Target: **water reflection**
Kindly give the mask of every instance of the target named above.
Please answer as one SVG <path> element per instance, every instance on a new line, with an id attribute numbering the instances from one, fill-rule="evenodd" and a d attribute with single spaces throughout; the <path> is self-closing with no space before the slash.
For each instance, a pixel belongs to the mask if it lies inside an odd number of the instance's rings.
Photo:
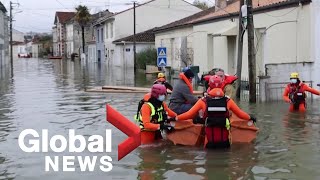
<path id="1" fill-rule="evenodd" d="M 15 177 L 15 173 L 14 173 L 6 168 L 4 164 L 7 164 L 11 162 L 10 157 L 7 156 L 5 152 L 6 149 L 1 147 L 6 144 L 8 137 L 13 130 L 14 132 L 16 128 L 16 124 L 14 122 L 14 116 L 12 115 L 15 110 L 14 107 L 15 103 L 12 98 L 14 95 L 12 92 L 12 86 L 13 82 L 10 76 L 10 68 L 6 67 L 0 67 L 0 121 L 0 179 L 4 178 L 7 179 L 12 179 Z"/>
<path id="2" fill-rule="evenodd" d="M 143 160 L 138 164 L 139 176 L 140 179 L 163 179 L 165 178 L 172 179 L 247 179 L 253 177 L 253 173 L 250 171 L 258 161 L 258 154 L 253 145 L 234 144 L 230 150 L 204 150 L 203 148 L 199 148 L 175 146 L 167 144 L 163 144 L 160 146 L 148 146 L 139 149 L 139 157 Z"/>
<path id="3" fill-rule="evenodd" d="M 114 94 L 88 93 L 84 91 L 87 87 L 107 85 L 139 86 L 150 87 L 156 76 L 139 73 L 134 77 L 133 70 L 116 67 L 109 67 L 100 63 L 86 64 L 77 61 L 73 62 L 60 60 L 32 59 L 20 59 L 15 61 L 14 78 L 10 78 L 10 68 L 0 70 L 0 179 L 90 179 L 105 179 L 110 177 L 122 179 L 268 179 L 320 179 L 320 174 L 318 170 L 320 166 L 320 122 L 319 101 L 309 104 L 307 114 L 290 114 L 286 103 L 279 102 L 264 104 L 251 104 L 240 101 L 239 106 L 246 111 L 257 115 L 260 134 L 254 144 L 244 145 L 234 144 L 230 150 L 224 151 L 207 151 L 202 148 L 175 146 L 167 143 L 154 147 L 141 147 L 131 153 L 121 161 L 117 162 L 117 145 L 126 138 L 124 134 L 105 121 L 105 104 L 108 103 L 123 114 L 127 118 L 131 119 L 136 112 L 137 102 L 142 98 L 143 94 Z M 59 134 L 66 135 L 69 129 L 75 129 L 80 134 L 87 136 L 95 134 L 103 135 L 105 128 L 113 129 L 113 136 L 112 153 L 108 154 L 113 158 L 114 169 L 109 173 L 104 173 L 98 170 L 84 173 L 76 172 L 65 173 L 57 172 L 44 172 L 44 154 L 31 154 L 22 152 L 17 143 L 17 139 L 21 130 L 31 128 L 40 132 L 41 129 L 49 129 L 49 134 Z M 78 155 L 89 155 L 85 152 Z M 102 156 L 102 152 L 96 156 Z"/>

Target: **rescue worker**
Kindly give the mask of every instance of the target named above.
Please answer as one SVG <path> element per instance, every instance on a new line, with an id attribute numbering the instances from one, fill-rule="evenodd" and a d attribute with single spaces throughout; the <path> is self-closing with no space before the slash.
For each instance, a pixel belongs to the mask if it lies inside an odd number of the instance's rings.
<path id="1" fill-rule="evenodd" d="M 179 77 L 180 79 L 176 82 L 174 87 L 170 98 L 170 102 L 169 106 L 172 110 L 178 114 L 181 114 L 187 111 L 197 102 L 198 98 L 196 98 L 193 94 L 192 80 L 195 76 L 191 69 L 187 69 L 184 73 L 180 73 Z"/>
<path id="2" fill-rule="evenodd" d="M 165 102 L 164 102 L 167 94 L 166 87 L 160 84 L 154 84 L 151 89 L 151 95 L 147 102 L 143 104 L 140 111 L 138 120 L 141 131 L 141 143 L 144 144 L 152 143 L 156 140 L 162 139 L 161 131 L 165 131 L 170 132 L 175 129 L 170 125 L 165 122 L 169 116 L 174 119 L 177 115 L 176 113 L 169 109 Z"/>
<path id="3" fill-rule="evenodd" d="M 299 77 L 299 73 L 295 72 L 293 72 L 292 74 L 291 72 L 290 79 L 291 83 L 290 83 L 286 86 L 283 94 L 283 98 L 286 102 L 290 103 L 289 111 L 293 112 L 294 111 L 305 112 L 306 110 L 306 103 L 305 98 L 306 100 L 306 95 L 305 91 L 307 91 L 311 93 L 316 95 L 320 95 L 320 91 L 317 90 L 312 88 L 300 81 Z"/>
<path id="4" fill-rule="evenodd" d="M 157 83 L 165 85 L 166 88 L 172 91 L 173 89 L 172 85 L 166 81 L 166 77 L 165 77 L 164 73 L 158 73 L 157 80 L 153 82 L 155 83 L 153 84 L 157 84 Z"/>
<path id="5" fill-rule="evenodd" d="M 230 123 L 229 119 L 230 117 L 230 111 L 235 114 L 240 118 L 246 120 L 251 120 L 256 123 L 256 118 L 251 115 L 249 115 L 240 109 L 233 100 L 226 96 L 225 95 L 221 88 L 223 83 L 221 79 L 217 76 L 215 76 L 215 87 L 209 92 L 207 96 L 200 99 L 197 102 L 188 112 L 178 115 L 177 119 L 181 120 L 185 120 L 193 118 L 197 115 L 199 111 L 204 111 L 203 117 L 205 121 L 205 132 L 206 136 L 205 145 L 206 148 L 229 148 L 230 146 Z"/>
<path id="6" fill-rule="evenodd" d="M 235 87 L 234 89 L 233 84 L 238 78 L 238 77 L 226 74 L 225 73 L 223 69 L 219 68 L 215 68 L 210 71 L 209 75 L 204 76 L 203 80 L 204 79 L 209 85 L 209 80 L 212 75 L 211 74 L 217 75 L 221 77 L 222 79 L 222 88 L 224 93 L 232 99 L 235 99 Z M 211 89 L 208 85 L 207 87 L 207 91 L 208 93 Z"/>

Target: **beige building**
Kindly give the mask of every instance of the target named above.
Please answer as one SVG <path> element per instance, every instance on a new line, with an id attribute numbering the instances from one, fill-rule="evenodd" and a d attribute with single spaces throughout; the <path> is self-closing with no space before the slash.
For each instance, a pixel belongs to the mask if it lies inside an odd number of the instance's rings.
<path id="1" fill-rule="evenodd" d="M 288 1 L 282 0 L 253 0 L 254 14 L 256 61 L 257 76 L 262 75 L 270 76 L 270 82 L 285 82 L 289 80 L 289 73 L 292 71 L 299 71 L 302 79 L 316 82 L 320 82 L 320 40 L 318 32 L 320 32 L 319 0 L 312 1 L 306 0 L 297 1 L 293 0 Z M 224 2 L 220 0 L 215 3 L 219 6 L 208 10 L 198 17 L 192 16 L 185 18 L 183 22 L 164 26 L 158 29 L 155 35 L 156 47 L 167 47 L 168 64 L 175 69 L 179 69 L 187 64 L 195 65 L 200 67 L 200 73 L 205 72 L 215 67 L 219 67 L 224 69 L 230 74 L 235 74 L 237 65 L 237 55 L 238 21 L 239 1 L 230 1 Z M 248 77 L 248 46 L 247 33 L 245 33 L 243 39 L 243 54 L 242 77 Z M 185 64 L 182 60 L 187 61 Z"/>
<path id="2" fill-rule="evenodd" d="M 52 30 L 53 36 L 53 56 L 59 56 L 64 57 L 66 54 L 66 31 L 66 22 L 67 22 L 75 16 L 75 12 L 56 12 L 55 16 L 54 25 L 55 25 Z"/>

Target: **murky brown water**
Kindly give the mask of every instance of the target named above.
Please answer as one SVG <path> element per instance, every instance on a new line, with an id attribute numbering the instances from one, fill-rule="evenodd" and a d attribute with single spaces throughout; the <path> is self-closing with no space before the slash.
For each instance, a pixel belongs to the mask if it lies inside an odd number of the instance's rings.
<path id="1" fill-rule="evenodd" d="M 233 145 L 229 151 L 206 151 L 201 148 L 193 148 L 163 144 L 159 146 L 148 146 L 138 148 L 121 161 L 117 162 L 117 145 L 127 137 L 105 121 L 105 104 L 108 103 L 127 117 L 132 119 L 142 94 L 111 94 L 89 93 L 84 91 L 85 87 L 108 85 L 148 86 L 153 80 L 152 78 L 146 79 L 143 73 L 134 78 L 132 71 L 117 68 L 109 69 L 103 65 L 95 64 L 82 65 L 78 62 L 70 62 L 55 60 L 21 59 L 15 61 L 14 76 L 12 80 L 9 68 L 1 68 L 0 77 L 0 179 L 140 179 L 262 179 L 320 179 L 320 129 L 320 119 L 319 100 L 308 105 L 309 112 L 305 115 L 288 113 L 287 104 L 280 102 L 265 104 L 250 105 L 244 101 L 239 105 L 245 110 L 256 115 L 259 121 L 258 125 L 261 131 L 255 143 L 244 145 Z M 110 173 L 102 172 L 97 166 L 93 172 L 80 172 L 78 163 L 76 172 L 45 172 L 44 155 L 56 156 L 56 153 L 25 153 L 18 147 L 18 137 L 21 131 L 31 127 L 39 132 L 43 129 L 49 129 L 49 136 L 56 134 L 66 135 L 69 129 L 76 129 L 76 134 L 81 134 L 87 136 L 98 134 L 104 135 L 105 129 L 113 129 L 112 153 L 107 154 L 112 157 L 114 168 Z M 76 154 L 82 156 L 91 154 L 87 152 Z M 94 155 L 100 157 L 106 153 L 95 153 Z M 68 153 L 59 153 L 58 155 L 65 155 Z"/>

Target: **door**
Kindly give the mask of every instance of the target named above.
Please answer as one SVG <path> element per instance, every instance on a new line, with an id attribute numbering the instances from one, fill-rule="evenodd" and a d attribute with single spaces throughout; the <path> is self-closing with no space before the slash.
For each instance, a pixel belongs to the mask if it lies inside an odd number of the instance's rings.
<path id="1" fill-rule="evenodd" d="M 98 62 L 102 61 L 101 60 L 101 50 L 98 50 Z"/>

